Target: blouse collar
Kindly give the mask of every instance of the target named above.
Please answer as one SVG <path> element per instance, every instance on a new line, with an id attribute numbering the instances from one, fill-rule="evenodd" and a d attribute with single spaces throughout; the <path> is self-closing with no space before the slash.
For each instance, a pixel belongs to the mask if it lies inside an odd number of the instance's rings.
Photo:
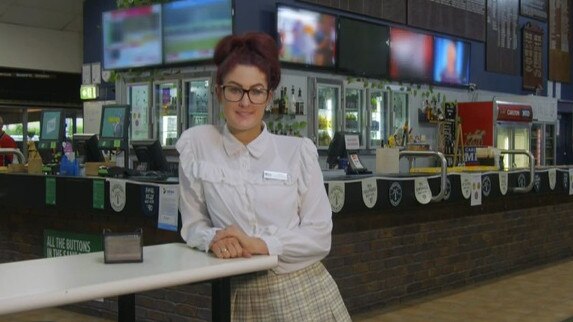
<path id="1" fill-rule="evenodd" d="M 267 130 L 266 122 L 265 124 L 263 120 L 262 125 L 262 130 L 260 134 L 252 141 L 249 144 L 245 145 L 241 142 L 231 133 L 226 125 L 224 126 L 223 133 L 223 145 L 226 152 L 230 157 L 237 154 L 245 148 L 248 150 L 251 155 L 257 159 L 261 157 L 270 139 L 270 134 Z"/>

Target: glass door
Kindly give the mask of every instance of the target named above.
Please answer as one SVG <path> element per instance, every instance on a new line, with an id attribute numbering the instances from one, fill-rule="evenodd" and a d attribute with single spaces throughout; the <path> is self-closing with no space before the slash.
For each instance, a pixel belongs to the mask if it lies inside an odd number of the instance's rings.
<path id="1" fill-rule="evenodd" d="M 170 82 L 160 82 L 154 84 L 154 106 L 156 119 L 154 125 L 154 132 L 156 135 L 162 146 L 174 146 L 179 135 L 178 92 L 178 81 L 172 81 Z"/>
<path id="2" fill-rule="evenodd" d="M 407 94 L 398 92 L 392 92 L 391 99 L 390 112 L 389 119 L 390 117 L 389 127 L 390 131 L 390 135 L 394 135 L 396 141 L 396 145 L 401 146 L 406 146 L 408 139 L 408 132 L 409 128 L 408 119 L 408 109 Z"/>
<path id="3" fill-rule="evenodd" d="M 370 107 L 369 112 L 370 117 L 369 120 L 369 135 L 368 139 L 369 143 L 369 149 L 375 149 L 382 146 L 386 139 L 386 130 L 387 110 L 384 103 L 384 92 L 381 90 L 371 89 L 368 96 L 369 100 L 368 101 Z"/>
<path id="4" fill-rule="evenodd" d="M 344 129 L 346 134 L 354 134 L 359 136 L 360 148 L 364 147 L 363 129 L 364 129 L 363 115 L 364 107 L 364 90 L 355 88 L 345 88 L 344 105 Z"/>
<path id="5" fill-rule="evenodd" d="M 335 131 L 339 128 L 337 125 L 337 115 L 340 109 L 340 96 L 341 86 L 337 85 L 317 83 L 317 94 L 316 96 L 318 101 L 317 108 L 318 149 L 327 149 L 333 137 Z"/>
<path id="6" fill-rule="evenodd" d="M 498 124 L 496 131 L 496 147 L 502 150 L 507 150 L 511 149 L 511 132 L 509 128 L 504 126 L 499 126 Z M 511 155 L 507 154 L 501 154 L 503 161 L 503 165 L 504 169 L 510 169 L 510 164 L 512 164 Z"/>
<path id="7" fill-rule="evenodd" d="M 210 109 L 211 103 L 210 80 L 205 78 L 190 80 L 184 82 L 184 100 L 185 104 L 184 108 L 186 116 L 186 128 L 190 128 L 197 125 L 210 124 L 211 122 L 211 118 Z"/>
<path id="8" fill-rule="evenodd" d="M 149 111 L 150 109 L 150 85 L 147 83 L 142 83 L 140 84 L 127 84 L 128 91 L 127 102 L 131 107 L 131 117 L 130 136 L 131 140 L 139 140 L 151 138 L 150 133 Z"/>
<path id="9" fill-rule="evenodd" d="M 525 127 L 513 127 L 513 149 L 520 150 L 529 150 L 529 144 L 530 140 L 529 135 L 529 128 Z M 514 163 L 515 167 L 521 168 L 525 168 L 529 166 L 529 160 L 527 156 L 520 154 L 514 156 Z"/>
<path id="10" fill-rule="evenodd" d="M 545 124 L 545 139 L 544 141 L 545 145 L 544 150 L 545 152 L 543 165 L 555 165 L 555 135 L 556 137 L 555 128 L 555 124 Z"/>

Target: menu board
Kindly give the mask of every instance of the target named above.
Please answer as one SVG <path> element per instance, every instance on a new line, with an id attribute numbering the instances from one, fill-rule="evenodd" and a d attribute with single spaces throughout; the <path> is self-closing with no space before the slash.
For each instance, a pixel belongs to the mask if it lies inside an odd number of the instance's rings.
<path id="1" fill-rule="evenodd" d="M 487 7 L 486 54 L 486 71 L 493 72 L 515 75 L 519 75 L 518 29 L 518 16 L 519 0 L 487 0 Z"/>
<path id="2" fill-rule="evenodd" d="M 543 30 L 540 26 L 529 23 L 523 27 L 522 47 L 522 53 L 523 89 L 534 90 L 542 88 L 543 80 L 543 67 L 542 58 Z"/>
<path id="3" fill-rule="evenodd" d="M 480 41 L 485 41 L 485 6 L 486 0 L 409 0 L 407 9 L 408 25 L 425 29 Z"/>
<path id="4" fill-rule="evenodd" d="M 570 5 L 569 0 L 549 0 L 549 70 L 548 79 L 560 82 L 570 82 L 570 71 L 571 67 L 570 48 L 571 33 L 570 12 Z"/>
<path id="5" fill-rule="evenodd" d="M 547 20 L 548 0 L 520 0 L 520 15 L 540 20 L 545 21 Z"/>
<path id="6" fill-rule="evenodd" d="M 406 24 L 406 4 L 407 0 L 300 0 L 300 1 L 312 3 L 328 7 L 365 15 L 399 23 Z"/>

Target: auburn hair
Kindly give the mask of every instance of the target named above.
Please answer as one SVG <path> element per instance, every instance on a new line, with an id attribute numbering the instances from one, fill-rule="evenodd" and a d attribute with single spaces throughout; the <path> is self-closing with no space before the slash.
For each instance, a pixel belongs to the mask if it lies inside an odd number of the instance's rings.
<path id="1" fill-rule="evenodd" d="M 229 35 L 220 40 L 215 49 L 213 59 L 217 67 L 216 80 L 217 85 L 222 85 L 224 77 L 235 67 L 240 64 L 257 67 L 266 77 L 268 84 L 268 90 L 275 90 L 280 82 L 281 75 L 279 57 L 279 51 L 276 42 L 270 35 L 260 32 L 251 32 L 241 35 Z"/>

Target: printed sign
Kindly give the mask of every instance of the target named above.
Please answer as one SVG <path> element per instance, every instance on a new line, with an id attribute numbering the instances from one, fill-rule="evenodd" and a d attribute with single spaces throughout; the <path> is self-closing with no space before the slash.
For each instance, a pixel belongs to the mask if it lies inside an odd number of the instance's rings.
<path id="1" fill-rule="evenodd" d="M 417 201 L 422 204 L 427 204 L 431 201 L 432 197 L 432 193 L 429 186 L 427 178 L 421 177 L 416 177 L 415 179 L 414 186 L 415 196 Z"/>
<path id="2" fill-rule="evenodd" d="M 345 200 L 345 187 L 344 182 L 338 181 L 332 181 L 328 183 L 328 194 L 331 205 L 332 211 L 337 214 L 343 208 Z"/>
<path id="3" fill-rule="evenodd" d="M 548 171 L 549 186 L 551 190 L 554 190 L 556 186 L 556 169 L 554 168 L 550 169 Z"/>
<path id="4" fill-rule="evenodd" d="M 471 195 L 471 179 L 470 175 L 466 173 L 462 173 L 461 175 L 460 173 L 460 178 L 462 194 L 465 199 L 469 199 Z"/>
<path id="5" fill-rule="evenodd" d="M 101 235 L 84 234 L 61 231 L 53 230 L 44 230 L 44 257 L 48 258 L 72 255 L 102 251 L 102 239 Z"/>
<path id="6" fill-rule="evenodd" d="M 377 183 L 376 178 L 367 178 L 363 180 L 362 180 L 361 184 L 362 188 L 362 192 L 363 200 L 365 204 L 368 208 L 372 208 L 376 205 L 378 193 L 377 188 Z"/>
<path id="7" fill-rule="evenodd" d="M 158 224 L 158 228 L 173 231 L 177 231 L 178 223 L 178 216 L 179 194 L 179 185 L 159 185 L 160 194 L 159 198 Z"/>
<path id="8" fill-rule="evenodd" d="M 532 122 L 533 118 L 532 107 L 529 105 L 513 104 L 501 103 L 497 104 L 498 111 L 498 115 L 497 120 L 502 121 L 528 122 Z"/>
<path id="9" fill-rule="evenodd" d="M 569 195 L 573 195 L 573 169 L 569 169 Z"/>
<path id="10" fill-rule="evenodd" d="M 126 181 L 121 179 L 108 179 L 109 185 L 109 198 L 110 204 L 113 210 L 117 212 L 121 212 L 124 208 L 126 203 Z"/>
<path id="11" fill-rule="evenodd" d="M 471 206 L 481 205 L 482 203 L 482 185 L 481 174 L 472 174 L 471 177 Z"/>
<path id="12" fill-rule="evenodd" d="M 506 194 L 508 190 L 508 173 L 506 172 L 499 172 L 499 184 L 500 190 L 502 195 L 506 195 Z"/>
<path id="13" fill-rule="evenodd" d="M 145 216 L 150 217 L 154 217 L 158 212 L 157 206 L 159 202 L 159 198 L 158 187 L 146 185 L 140 186 L 141 199 L 140 197 L 141 203 L 141 209 Z"/>

